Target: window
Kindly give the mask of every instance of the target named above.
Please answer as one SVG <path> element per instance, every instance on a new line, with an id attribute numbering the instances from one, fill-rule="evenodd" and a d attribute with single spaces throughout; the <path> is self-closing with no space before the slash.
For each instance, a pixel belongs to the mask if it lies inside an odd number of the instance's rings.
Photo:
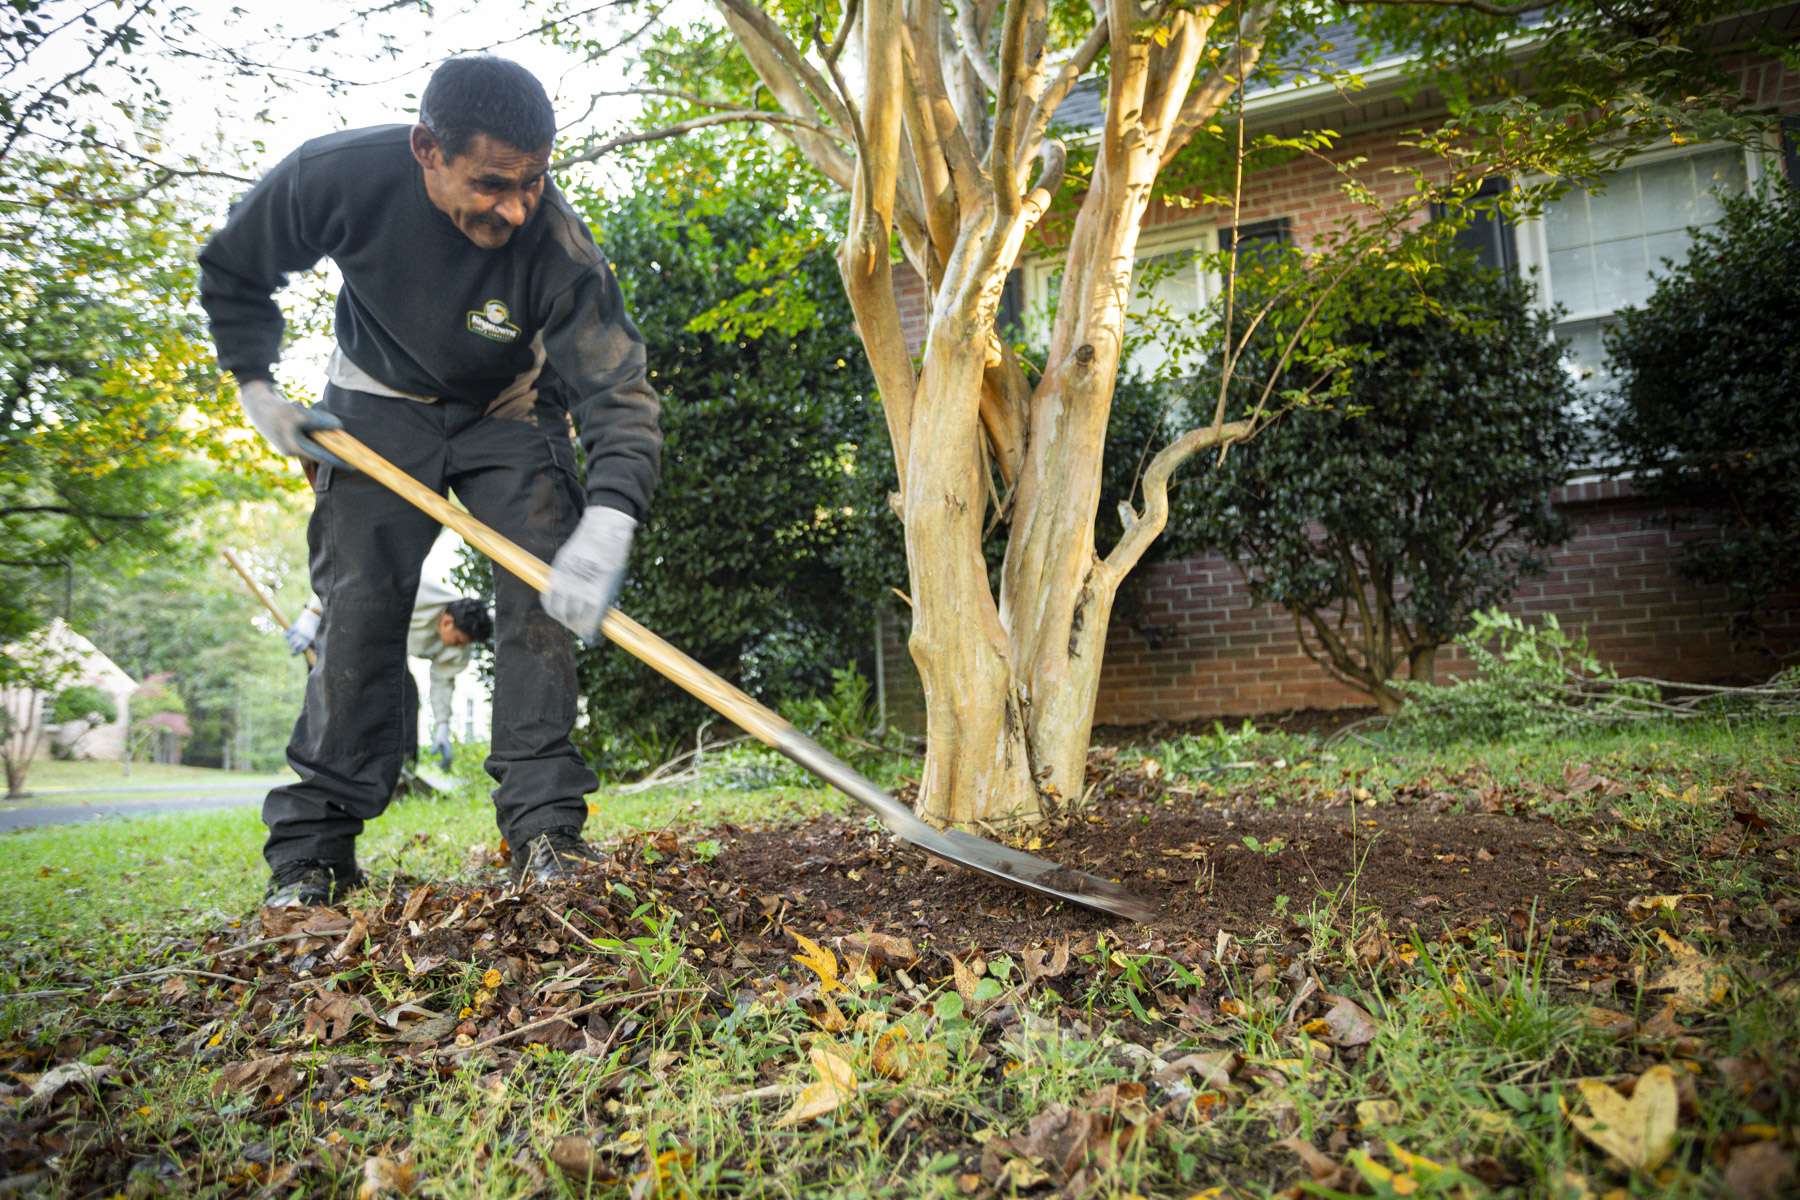
<path id="1" fill-rule="evenodd" d="M 1216 243 L 1217 235 L 1211 226 L 1188 225 L 1176 229 L 1146 232 L 1140 239 L 1134 266 L 1126 329 L 1127 357 L 1121 368 L 1146 376 L 1167 370 L 1180 353 L 1168 335 L 1202 315 L 1219 286 L 1204 260 Z M 1036 260 L 1024 268 L 1026 326 L 1039 344 L 1048 343 L 1062 280 L 1063 264 L 1055 260 Z"/>
<path id="2" fill-rule="evenodd" d="M 1537 269 L 1541 303 L 1565 308 L 1556 329 L 1571 370 L 1588 393 L 1606 390 L 1602 335 L 1616 310 L 1641 303 L 1650 295 L 1664 259 L 1681 261 L 1692 239 L 1688 229 L 1707 227 L 1721 219 L 1719 195 L 1743 193 L 1754 176 L 1756 159 L 1739 148 L 1710 148 L 1659 156 L 1614 173 L 1603 191 L 1572 190 L 1548 206 L 1542 217 L 1524 227 L 1520 246 L 1526 261 Z"/>

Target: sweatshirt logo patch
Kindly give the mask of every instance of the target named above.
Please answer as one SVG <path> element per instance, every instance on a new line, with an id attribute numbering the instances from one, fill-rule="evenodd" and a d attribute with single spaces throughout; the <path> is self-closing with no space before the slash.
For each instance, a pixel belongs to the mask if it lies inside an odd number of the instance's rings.
<path id="1" fill-rule="evenodd" d="M 510 321 L 510 312 L 507 305 L 497 299 L 490 299 L 478 310 L 470 310 L 467 315 L 467 329 L 471 332 L 493 341 L 510 344 L 518 339 L 521 334 L 520 328 Z"/>

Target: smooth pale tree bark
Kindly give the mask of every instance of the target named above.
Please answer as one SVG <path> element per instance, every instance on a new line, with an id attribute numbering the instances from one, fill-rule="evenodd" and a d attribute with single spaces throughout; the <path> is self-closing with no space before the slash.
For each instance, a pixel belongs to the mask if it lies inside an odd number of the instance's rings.
<path id="1" fill-rule="evenodd" d="M 1111 0 L 1079 48 L 1052 61 L 1045 0 L 967 0 L 950 16 L 931 0 L 865 0 L 829 47 L 818 34 L 804 47 L 750 0 L 715 1 L 786 121 L 772 124 L 851 195 L 849 223 L 838 260 L 874 371 L 896 457 L 911 579 L 912 654 L 924 684 L 929 737 L 918 809 L 934 822 L 1003 824 L 1041 819 L 1048 803 L 1079 798 L 1109 619 L 1118 587 L 1167 520 L 1166 480 L 1186 457 L 1248 436 L 1250 423 L 1217 420 L 1162 449 L 1144 479 L 1144 509 L 1106 559 L 1097 555 L 1094 535 L 1104 446 L 1139 229 L 1159 171 L 1226 102 L 1257 61 L 1274 3 L 1182 10 Z M 1107 115 L 1093 177 L 1075 215 L 1047 360 L 1035 384 L 994 330 L 1001 291 L 1026 239 L 1062 181 L 1063 149 L 1046 135 L 1057 108 L 1104 50 L 1109 56 Z M 927 284 L 929 316 L 922 357 L 916 367 L 903 335 L 889 250 L 896 236 L 908 263 Z M 982 552 L 984 529 L 995 515 L 1009 523 L 999 594 L 994 594 Z M 858 85 L 849 87 L 838 57 L 859 34 Z"/>

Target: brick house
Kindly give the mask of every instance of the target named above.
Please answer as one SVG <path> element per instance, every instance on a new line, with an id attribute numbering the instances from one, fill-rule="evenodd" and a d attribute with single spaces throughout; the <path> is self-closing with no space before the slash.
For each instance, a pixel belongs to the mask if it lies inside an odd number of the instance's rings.
<path id="1" fill-rule="evenodd" d="M 1751 105 L 1782 116 L 1780 136 L 1761 146 L 1677 145 L 1639 155 L 1594 193 L 1572 189 L 1538 218 L 1515 227 L 1484 218 L 1464 235 L 1486 263 L 1534 278 L 1541 303 L 1568 310 L 1556 329 L 1571 368 L 1589 389 L 1604 387 L 1600 335 L 1613 313 L 1648 297 L 1659 260 L 1682 257 L 1690 227 L 1710 225 L 1720 214 L 1712 191 L 1742 192 L 1774 172 L 1800 184 L 1800 73 L 1772 57 L 1746 51 L 1728 61 Z M 1553 612 L 1566 628 L 1584 630 L 1598 656 L 1625 673 L 1696 682 L 1766 678 L 1779 656 L 1800 652 L 1800 596 L 1777 604 L 1756 648 L 1734 643 L 1723 589 L 1701 587 L 1681 577 L 1676 564 L 1685 542 L 1710 536 L 1704 522 L 1678 524 L 1634 494 L 1628 480 L 1598 473 L 1576 478 L 1551 497 L 1572 525 L 1570 540 L 1550 552 L 1547 571 L 1522 582 L 1509 608 L 1529 618 Z M 1107 645 L 1096 722 L 1122 724 L 1368 705 L 1368 698 L 1336 682 L 1303 652 L 1288 612 L 1252 601 L 1245 579 L 1223 558 L 1206 557 L 1140 565 L 1136 611 L 1116 614 Z M 1201 312 L 1218 286 L 1191 253 L 1273 238 L 1306 247 L 1353 209 L 1330 165 L 1303 157 L 1246 175 L 1238 220 L 1216 209 L 1153 205 L 1144 222 L 1137 263 L 1164 261 L 1153 295 L 1167 310 Z M 1288 135 L 1325 126 L 1342 133 L 1330 157 L 1367 159 L 1359 178 L 1389 201 L 1410 188 L 1410 178 L 1382 168 L 1435 165 L 1429 156 L 1400 142 L 1443 111 L 1434 95 L 1408 91 L 1399 61 L 1363 67 L 1366 87 L 1348 97 L 1329 82 L 1253 89 L 1244 105 L 1250 132 Z M 880 668 L 889 718 L 905 724 L 922 719 L 917 678 L 904 646 L 904 618 L 884 617 Z M 1800 6 L 1790 3 L 1717 26 L 1721 46 L 1800 38 Z M 1026 319 L 1045 308 L 1060 265 L 1048 255 L 1022 261 L 1013 289 Z M 901 266 L 903 314 L 915 352 L 925 335 L 923 284 Z M 1098 89 L 1072 95 L 1059 119 L 1099 128 Z M 1449 646 L 1438 656 L 1440 676 L 1457 672 L 1460 657 Z M 1153 344 L 1137 352 L 1140 366 L 1155 365 Z"/>

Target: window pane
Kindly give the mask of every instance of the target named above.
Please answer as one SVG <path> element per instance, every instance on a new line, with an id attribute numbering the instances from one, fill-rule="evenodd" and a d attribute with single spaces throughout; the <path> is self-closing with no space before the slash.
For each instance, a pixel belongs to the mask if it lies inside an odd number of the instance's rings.
<path id="1" fill-rule="evenodd" d="M 1553 301 L 1571 312 L 1586 312 L 1597 306 L 1593 278 L 1593 256 L 1591 248 L 1585 246 L 1575 249 L 1550 252 L 1548 265 Z"/>
<path id="2" fill-rule="evenodd" d="M 1553 251 L 1587 244 L 1592 240 L 1588 220 L 1588 195 L 1584 192 L 1576 191 L 1567 194 L 1550 205 L 1544 218 L 1548 248 Z"/>
<path id="3" fill-rule="evenodd" d="M 1600 303 L 1588 306 L 1614 308 L 1633 303 L 1643 294 L 1648 294 L 1649 266 L 1645 257 L 1643 238 L 1634 238 L 1597 243 L 1593 248 L 1595 294 Z M 1571 305 L 1573 311 L 1583 311 Z"/>
<path id="4" fill-rule="evenodd" d="M 1593 239 L 1613 239 L 1640 234 L 1644 228 L 1641 197 L 1635 172 L 1624 172 L 1613 177 L 1604 191 L 1588 196 L 1590 235 Z"/>
<path id="5" fill-rule="evenodd" d="M 1145 377 L 1186 371 L 1206 299 L 1197 244 L 1153 252 L 1139 257 L 1134 264 L 1126 330 L 1128 368 Z"/>
<path id="6" fill-rule="evenodd" d="M 1645 255 L 1649 270 L 1653 275 L 1660 276 L 1666 272 L 1664 259 L 1677 263 L 1685 261 L 1693 238 L 1685 228 L 1676 231 L 1651 235 L 1645 239 Z M 1650 289 L 1646 287 L 1645 292 L 1646 297 Z"/>
<path id="7" fill-rule="evenodd" d="M 1722 212 L 1715 192 L 1742 193 L 1748 184 L 1743 151 L 1730 146 L 1623 169 L 1612 177 L 1600 193 L 1571 192 L 1548 206 L 1543 223 L 1549 255 L 1546 267 L 1551 298 L 1575 315 L 1606 313 L 1647 300 L 1664 257 L 1681 262 L 1687 251 L 1690 228 L 1715 224 Z"/>

